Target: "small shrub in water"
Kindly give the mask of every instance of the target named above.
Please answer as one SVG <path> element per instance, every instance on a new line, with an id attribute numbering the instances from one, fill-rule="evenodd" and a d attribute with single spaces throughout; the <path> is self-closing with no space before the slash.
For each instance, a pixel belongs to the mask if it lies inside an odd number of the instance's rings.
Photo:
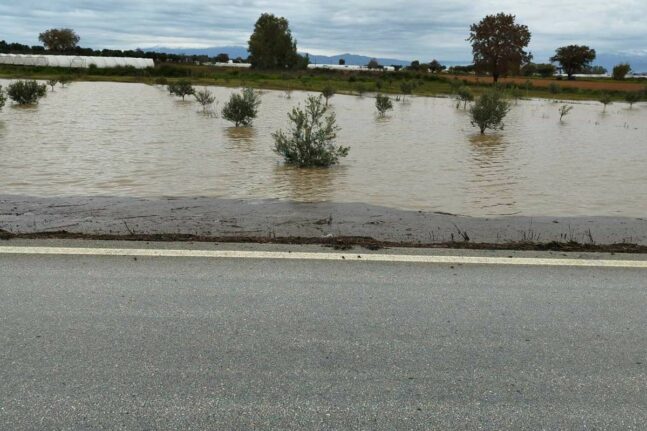
<path id="1" fill-rule="evenodd" d="M 243 126 L 250 126 L 257 115 L 258 108 L 261 102 L 259 97 L 254 90 L 250 88 L 246 88 L 240 93 L 235 93 L 231 95 L 229 100 L 223 108 L 222 113 L 223 118 L 234 123 L 236 127 Z"/>
<path id="2" fill-rule="evenodd" d="M 63 88 L 71 82 L 71 80 L 69 77 L 65 76 L 62 76 L 57 79 L 57 80 Z"/>
<path id="3" fill-rule="evenodd" d="M 467 103 L 470 102 L 474 101 L 474 96 L 470 88 L 466 86 L 462 86 L 457 89 L 456 94 L 457 92 L 457 108 L 459 107 L 462 102 L 463 104 L 463 109 L 466 109 Z"/>
<path id="4" fill-rule="evenodd" d="M 196 93 L 190 82 L 186 80 L 180 80 L 167 86 L 170 94 L 180 97 L 184 100 L 187 95 L 192 95 Z"/>
<path id="5" fill-rule="evenodd" d="M 405 81 L 400 84 L 400 88 L 401 92 L 403 95 L 403 99 L 404 101 L 404 96 L 412 94 L 414 87 L 415 89 L 415 84 L 409 81 Z"/>
<path id="6" fill-rule="evenodd" d="M 522 93 L 520 89 L 518 87 L 514 86 L 510 89 L 510 91 L 509 93 L 511 98 L 515 100 L 515 104 L 519 102 L 517 101 L 522 97 Z"/>
<path id="7" fill-rule="evenodd" d="M 216 100 L 216 97 L 210 91 L 206 89 L 202 89 L 194 93 L 194 96 L 199 104 L 202 105 L 203 112 L 206 112 L 208 106 L 213 104 Z"/>
<path id="8" fill-rule="evenodd" d="M 387 111 L 393 109 L 393 104 L 391 100 L 387 95 L 377 94 L 376 99 L 375 105 L 378 112 L 380 116 L 384 116 Z"/>
<path id="9" fill-rule="evenodd" d="M 568 105 L 562 105 L 559 110 L 560 116 L 560 123 L 566 115 L 568 115 L 573 108 L 572 106 Z"/>
<path id="10" fill-rule="evenodd" d="M 58 84 L 58 80 L 54 79 L 47 81 L 47 85 L 51 87 L 51 91 L 54 91 L 55 86 Z"/>
<path id="11" fill-rule="evenodd" d="M 636 92 L 627 92 L 625 96 L 625 101 L 630 104 L 630 109 L 634 108 L 633 107 L 633 104 L 638 102 L 642 99 L 640 93 Z"/>
<path id="12" fill-rule="evenodd" d="M 599 102 L 603 104 L 604 108 L 603 107 L 603 112 L 606 112 L 606 106 L 612 104 L 612 99 L 610 95 L 605 93 L 606 94 L 602 94 L 598 100 Z"/>
<path id="13" fill-rule="evenodd" d="M 284 157 L 286 163 L 295 165 L 299 167 L 328 167 L 337 163 L 339 159 L 348 155 L 349 148 L 335 145 L 335 140 L 339 129 L 336 125 L 334 112 L 328 113 L 328 109 L 323 102 L 321 97 L 309 96 L 303 109 L 299 106 L 292 109 L 288 116 L 292 126 L 286 133 L 280 130 L 272 134 L 275 142 L 275 151 Z"/>
<path id="14" fill-rule="evenodd" d="M 470 109 L 471 121 L 472 125 L 480 129 L 481 134 L 484 134 L 487 129 L 491 129 L 495 130 L 504 128 L 503 120 L 509 111 L 510 107 L 507 101 L 503 98 L 499 92 L 493 91 L 482 95 Z"/>
<path id="15" fill-rule="evenodd" d="M 323 97 L 325 98 L 325 102 L 326 106 L 328 105 L 329 99 L 333 97 L 335 93 L 335 92 L 334 88 L 328 85 L 323 88 L 322 93 Z"/>
<path id="16" fill-rule="evenodd" d="M 357 83 L 355 86 L 355 91 L 359 94 L 357 95 L 362 96 L 367 90 L 366 86 L 365 85 L 361 83 Z"/>
<path id="17" fill-rule="evenodd" d="M 449 81 L 450 88 L 452 93 L 457 93 L 458 89 L 464 86 L 464 84 L 459 80 L 455 77 L 453 79 Z"/>
<path id="18" fill-rule="evenodd" d="M 6 102 L 6 97 L 4 93 L 4 91 L 1 85 L 0 86 L 0 110 L 3 108 Z"/>
<path id="19" fill-rule="evenodd" d="M 44 97 L 47 92 L 47 86 L 44 84 L 38 84 L 38 82 L 32 80 L 30 81 L 18 81 L 9 85 L 7 89 L 7 95 L 15 102 L 22 105 L 37 104 L 40 98 Z"/>

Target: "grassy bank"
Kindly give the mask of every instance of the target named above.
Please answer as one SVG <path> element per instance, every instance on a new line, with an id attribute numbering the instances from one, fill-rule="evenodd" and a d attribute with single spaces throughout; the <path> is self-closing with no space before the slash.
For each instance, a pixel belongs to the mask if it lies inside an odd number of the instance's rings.
<path id="1" fill-rule="evenodd" d="M 389 72 L 368 72 L 325 70 L 281 71 L 261 71 L 194 65 L 160 64 L 151 69 L 138 69 L 123 67 L 108 69 L 64 69 L 60 68 L 0 65 L 0 79 L 30 79 L 49 80 L 65 76 L 73 81 L 99 81 L 156 84 L 165 84 L 181 79 L 188 79 L 195 85 L 212 85 L 232 87 L 250 87 L 262 89 L 320 91 L 327 86 L 333 87 L 338 94 L 355 94 L 379 92 L 396 95 L 404 93 L 401 87 L 404 82 L 412 84 L 412 94 L 422 96 L 451 95 L 459 85 L 468 85 L 476 95 L 492 88 L 491 78 L 470 75 L 452 76 L 409 71 Z M 596 100 L 603 94 L 608 94 L 615 100 L 623 100 L 626 93 L 640 91 L 644 94 L 647 88 L 640 82 L 619 82 L 606 79 L 574 81 L 564 81 L 535 78 L 505 78 L 497 85 L 505 90 L 516 93 L 517 97 L 525 97 L 570 100 Z"/>

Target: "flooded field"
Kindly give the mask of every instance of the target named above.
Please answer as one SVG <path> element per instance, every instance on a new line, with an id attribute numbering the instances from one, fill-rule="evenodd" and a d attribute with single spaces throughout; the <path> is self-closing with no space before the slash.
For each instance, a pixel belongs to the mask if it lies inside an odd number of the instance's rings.
<path id="1" fill-rule="evenodd" d="M 519 101 L 508 116 L 505 130 L 482 137 L 471 125 L 466 111 L 456 109 L 454 100 L 439 98 L 408 98 L 407 103 L 397 103 L 387 118 L 376 118 L 373 97 L 335 96 L 331 101 L 341 129 L 338 142 L 351 147 L 350 155 L 333 169 L 300 170 L 284 166 L 280 157 L 273 152 L 272 132 L 287 125 L 287 111 L 307 95 L 295 91 L 288 100 L 284 92 L 263 91 L 259 115 L 252 128 L 235 129 L 223 119 L 204 116 L 195 102 L 171 97 L 164 88 L 135 84 L 97 83 L 74 83 L 66 89 L 58 88 L 36 107 L 22 108 L 7 104 L 0 114 L 0 193 L 45 196 L 70 195 L 157 196 L 207 196 L 237 198 L 275 198 L 299 201 L 362 202 L 406 209 L 437 211 L 477 216 L 512 215 L 578 215 L 647 216 L 647 106 L 638 103 L 632 111 L 624 103 L 611 104 L 603 114 L 601 103 L 577 103 L 562 125 L 559 121 L 558 104 L 544 100 Z M 218 111 L 233 89 L 211 88 L 219 100 Z"/>

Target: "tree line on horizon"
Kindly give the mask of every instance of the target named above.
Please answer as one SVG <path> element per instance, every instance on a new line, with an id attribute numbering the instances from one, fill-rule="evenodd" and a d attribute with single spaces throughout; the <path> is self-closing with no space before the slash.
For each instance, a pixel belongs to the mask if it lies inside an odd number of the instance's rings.
<path id="1" fill-rule="evenodd" d="M 113 57 L 140 58 L 147 58 L 162 62 L 184 63 L 207 62 L 211 61 L 227 63 L 231 60 L 237 63 L 242 63 L 248 60 L 241 57 L 231 59 L 227 53 L 218 54 L 217 56 L 173 54 L 141 49 L 129 50 L 105 49 L 98 50 L 79 46 L 80 37 L 73 29 L 65 28 L 47 30 L 39 34 L 39 41 L 43 44 L 33 46 L 17 43 L 9 43 L 4 40 L 0 40 L 0 53 L 5 54 L 67 55 L 84 56 Z"/>
<path id="2" fill-rule="evenodd" d="M 596 51 L 585 45 L 570 45 L 557 48 L 549 63 L 539 64 L 532 63 L 533 55 L 527 49 L 532 36 L 528 26 L 516 23 L 516 15 L 501 13 L 484 17 L 480 22 L 471 25 L 468 40 L 472 46 L 473 64 L 469 66 L 455 66 L 449 70 L 456 72 L 472 72 L 489 74 L 495 83 L 503 76 L 517 75 L 551 77 L 558 70 L 553 63 L 558 63 L 570 81 L 578 73 L 606 73 L 605 69 L 591 64 L 596 59 Z M 249 58 L 236 58 L 234 62 L 248 62 L 253 69 L 274 70 L 295 70 L 308 68 L 309 56 L 297 53 L 297 42 L 293 37 L 287 19 L 264 12 L 256 22 L 248 43 Z M 138 50 L 97 50 L 79 47 L 80 38 L 73 29 L 66 28 L 48 30 L 38 35 L 43 45 L 31 46 L 0 41 L 0 53 L 47 54 L 59 54 L 89 56 L 135 57 L 149 58 L 162 62 L 229 62 L 229 56 L 224 53 L 214 57 L 203 55 L 182 55 Z M 417 71 L 441 72 L 447 68 L 434 59 L 426 64 L 414 59 L 406 69 Z M 618 64 L 613 71 L 613 78 L 622 79 L 632 70 L 628 64 Z M 375 58 L 366 65 L 370 69 L 382 69 Z"/>

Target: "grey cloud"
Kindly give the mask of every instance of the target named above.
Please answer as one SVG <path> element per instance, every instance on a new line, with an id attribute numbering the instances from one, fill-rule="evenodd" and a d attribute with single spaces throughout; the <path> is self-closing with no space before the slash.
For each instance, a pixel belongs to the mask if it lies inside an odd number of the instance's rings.
<path id="1" fill-rule="evenodd" d="M 258 14 L 271 12 L 288 18 L 301 50 L 317 53 L 333 53 L 348 52 L 405 58 L 460 60 L 470 59 L 470 47 L 466 41 L 469 25 L 487 14 L 504 11 L 516 14 L 519 21 L 529 26 L 534 35 L 530 48 L 538 59 L 546 59 L 557 46 L 569 43 L 585 43 L 605 52 L 644 51 L 647 44 L 647 36 L 644 29 L 644 18 L 647 14 L 647 3 L 642 0 L 573 0 L 569 2 L 546 0 L 542 2 L 518 0 L 451 1 L 395 0 L 384 2 L 365 0 L 334 2 L 327 0 L 278 0 L 274 1 L 254 0 L 56 0 L 26 0 L 0 5 L 0 39 L 36 45 L 38 33 L 50 27 L 68 26 L 76 29 L 82 38 L 82 45 L 96 47 L 134 48 L 158 45 L 195 46 L 245 45 Z"/>

